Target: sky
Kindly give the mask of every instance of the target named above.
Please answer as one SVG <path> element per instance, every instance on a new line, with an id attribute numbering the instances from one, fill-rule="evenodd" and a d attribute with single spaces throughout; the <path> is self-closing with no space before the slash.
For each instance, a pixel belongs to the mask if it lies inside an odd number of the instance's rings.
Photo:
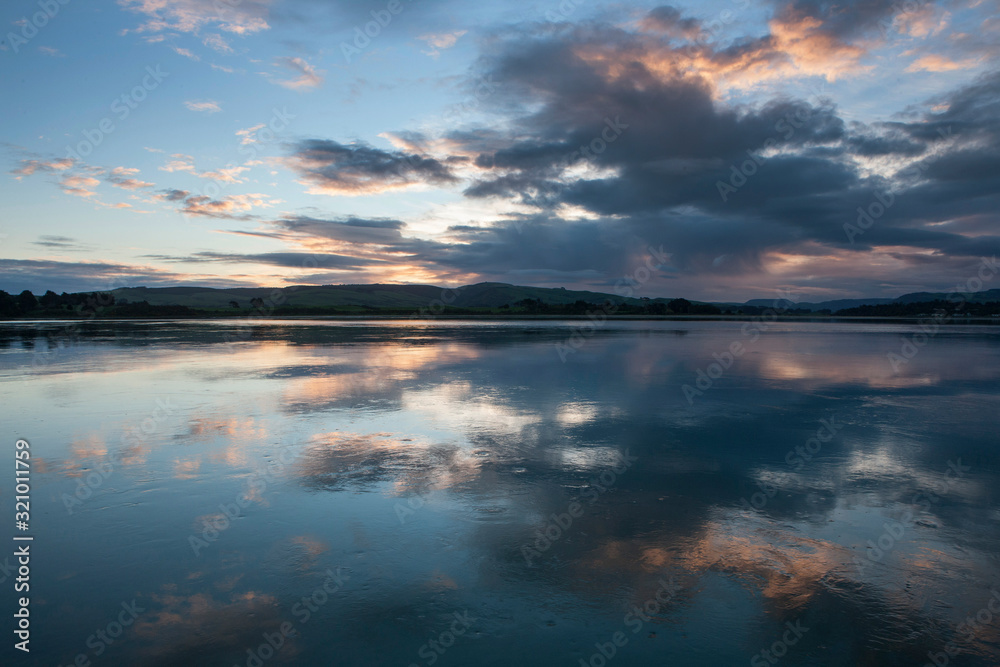
<path id="1" fill-rule="evenodd" d="M 670 5 L 579 0 L 475 3 L 437 0 L 10 0 L 0 13 L 0 290 L 74 292 L 133 286 L 285 286 L 299 284 L 414 283 L 453 286 L 487 281 L 612 292 L 623 279 L 633 283 L 635 295 L 721 301 L 782 296 L 798 302 L 954 290 L 1000 251 L 1000 2 L 993 0 L 920 1 L 724 0 Z"/>

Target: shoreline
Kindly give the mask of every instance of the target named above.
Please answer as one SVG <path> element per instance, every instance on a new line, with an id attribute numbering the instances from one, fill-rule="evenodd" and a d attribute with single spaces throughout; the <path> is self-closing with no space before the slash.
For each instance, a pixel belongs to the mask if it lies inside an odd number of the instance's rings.
<path id="1" fill-rule="evenodd" d="M 363 315 L 292 315 L 270 316 L 223 315 L 180 317 L 49 318 L 18 318 L 0 319 L 0 326 L 10 323 L 110 323 L 141 322 L 231 322 L 252 325 L 265 325 L 270 322 L 291 321 L 401 321 L 419 323 L 442 321 L 504 322 L 509 321 L 576 321 L 591 322 L 595 320 L 585 315 L 561 315 L 529 314 L 504 316 L 490 315 L 442 315 L 427 317 L 416 317 L 400 315 L 389 315 L 367 314 Z M 779 315 L 775 317 L 764 317 L 760 315 L 607 315 L 604 319 L 611 321 L 721 321 L 750 322 L 765 319 L 770 322 L 829 322 L 918 323 L 932 319 L 932 315 L 909 317 L 863 316 Z M 977 324 L 984 325 L 1000 325 L 1000 317 L 952 317 L 947 321 L 937 323 L 943 325 Z"/>

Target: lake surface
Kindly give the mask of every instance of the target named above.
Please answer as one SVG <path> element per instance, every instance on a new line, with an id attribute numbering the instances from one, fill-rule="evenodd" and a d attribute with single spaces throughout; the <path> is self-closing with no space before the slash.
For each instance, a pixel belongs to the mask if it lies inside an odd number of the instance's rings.
<path id="1" fill-rule="evenodd" d="M 592 329 L 579 322 L 267 322 L 242 335 L 233 321 L 92 323 L 70 332 L 68 323 L 9 323 L 0 328 L 0 375 L 7 470 L 0 485 L 0 517 L 14 535 L 13 442 L 24 437 L 31 450 L 31 653 L 3 648 L 4 664 L 51 665 L 536 665 L 998 665 L 1000 659 L 1000 327 L 955 325 L 925 334 L 917 325 L 839 323 L 613 322 Z M 1 571 L 6 637 L 11 640 L 14 572 Z"/>

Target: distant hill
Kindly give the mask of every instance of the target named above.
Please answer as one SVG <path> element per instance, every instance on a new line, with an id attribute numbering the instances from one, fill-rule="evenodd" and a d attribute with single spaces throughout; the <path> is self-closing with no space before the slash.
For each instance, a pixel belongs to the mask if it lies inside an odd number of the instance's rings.
<path id="1" fill-rule="evenodd" d="M 145 301 L 152 305 L 176 305 L 199 309 L 228 309 L 234 300 L 242 307 L 249 307 L 251 299 L 269 299 L 277 290 L 284 298 L 282 305 L 301 308 L 418 309 L 425 307 L 446 295 L 450 306 L 456 308 L 496 308 L 530 299 L 553 305 L 566 305 L 581 301 L 598 304 L 608 301 L 621 304 L 668 303 L 672 298 L 643 299 L 634 297 L 628 298 L 610 293 L 524 286 L 493 282 L 484 282 L 451 289 L 431 285 L 377 284 L 302 286 L 282 288 L 215 288 L 186 286 L 158 288 L 141 287 L 116 289 L 112 293 L 117 301 L 139 302 Z M 828 310 L 832 312 L 860 307 L 904 303 L 927 302 L 947 299 L 948 293 L 915 292 L 892 298 L 879 297 L 795 303 L 791 308 L 812 311 Z M 712 304 L 724 309 L 748 306 L 755 308 L 771 308 L 775 299 L 752 299 L 743 303 L 729 302 Z M 992 289 L 969 295 L 967 300 L 977 302 L 1000 301 L 1000 289 Z"/>
<path id="2" fill-rule="evenodd" d="M 522 286 L 500 283 L 486 282 L 449 289 L 428 285 L 376 284 L 308 286 L 299 286 L 283 288 L 230 288 L 220 289 L 203 287 L 121 288 L 111 291 L 116 301 L 138 302 L 145 301 L 152 305 L 175 305 L 205 309 L 227 309 L 233 300 L 243 307 L 249 307 L 251 298 L 269 300 L 274 293 L 281 293 L 284 306 L 330 308 L 339 307 L 405 309 L 419 310 L 444 297 L 450 306 L 457 308 L 497 308 L 529 299 L 539 300 L 547 304 L 562 305 L 583 301 L 597 304 L 606 302 L 640 305 L 648 302 L 638 298 L 628 298 L 608 293 Z M 649 301 L 667 303 L 671 299 L 659 298 Z"/>
<path id="3" fill-rule="evenodd" d="M 834 312 L 866 306 L 875 306 L 895 304 L 921 303 L 947 300 L 950 293 L 916 292 L 907 294 L 894 298 L 875 298 L 843 299 L 820 302 L 801 302 L 794 304 L 793 308 L 813 311 L 828 310 Z M 991 289 L 965 295 L 967 301 L 979 303 L 1000 302 L 1000 289 Z M 747 301 L 744 305 L 760 307 L 771 307 L 774 299 L 754 299 Z"/>
<path id="4" fill-rule="evenodd" d="M 820 302 L 799 302 L 794 304 L 793 308 L 814 311 L 828 309 L 834 312 L 841 309 L 852 308 L 867 305 L 874 305 L 887 304 L 896 301 L 891 298 L 863 298 L 861 299 L 843 299 Z M 753 299 L 746 302 L 744 305 L 759 307 L 773 307 L 774 299 Z"/>
<path id="5" fill-rule="evenodd" d="M 665 298 L 625 297 L 610 293 L 524 286 L 493 282 L 485 282 L 455 288 L 402 284 L 306 285 L 281 288 L 135 287 L 114 289 L 106 300 L 107 293 L 46 294 L 37 299 L 29 291 L 15 296 L 0 290 L 0 318 L 36 316 L 55 317 L 98 307 L 102 317 L 179 317 L 232 316 L 254 312 L 265 312 L 276 315 L 319 316 L 323 315 L 404 316 L 419 314 L 447 314 L 455 316 L 503 315 L 584 316 L 606 302 L 617 304 L 616 314 L 635 316 L 736 314 L 754 316 L 774 307 L 774 299 L 754 299 L 744 302 L 711 303 Z M 807 316 L 818 311 L 842 315 L 909 316 L 949 307 L 946 293 L 916 292 L 893 298 L 843 299 L 819 302 L 786 303 L 786 314 Z M 969 303 L 983 306 L 964 310 L 990 316 L 1000 309 L 1000 288 L 965 295 Z"/>
<path id="6" fill-rule="evenodd" d="M 916 292 L 903 295 L 894 300 L 896 303 L 908 303 L 925 302 L 948 299 L 949 293 Z M 963 295 L 967 301 L 983 303 L 1000 301 L 1000 289 L 992 289 Z"/>

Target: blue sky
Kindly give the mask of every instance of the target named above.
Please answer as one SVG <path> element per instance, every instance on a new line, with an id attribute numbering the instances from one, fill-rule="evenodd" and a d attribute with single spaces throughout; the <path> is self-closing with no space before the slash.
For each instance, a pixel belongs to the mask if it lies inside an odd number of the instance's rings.
<path id="1" fill-rule="evenodd" d="M 753 298 L 784 289 L 804 300 L 949 289 L 997 252 L 1000 90 L 997 61 L 1000 32 L 996 2 L 737 0 L 692 4 L 565 2 L 479 4 L 423 1 L 323 2 L 316 0 L 153 0 L 18 2 L 0 8 L 0 83 L 4 176 L 0 181 L 0 289 L 68 291 L 183 284 L 220 286 L 402 282 L 452 285 L 491 281 L 607 290 L 644 263 L 651 246 L 671 256 L 640 289 L 646 295 L 714 299 Z M 580 145 L 601 150 L 579 157 Z"/>

